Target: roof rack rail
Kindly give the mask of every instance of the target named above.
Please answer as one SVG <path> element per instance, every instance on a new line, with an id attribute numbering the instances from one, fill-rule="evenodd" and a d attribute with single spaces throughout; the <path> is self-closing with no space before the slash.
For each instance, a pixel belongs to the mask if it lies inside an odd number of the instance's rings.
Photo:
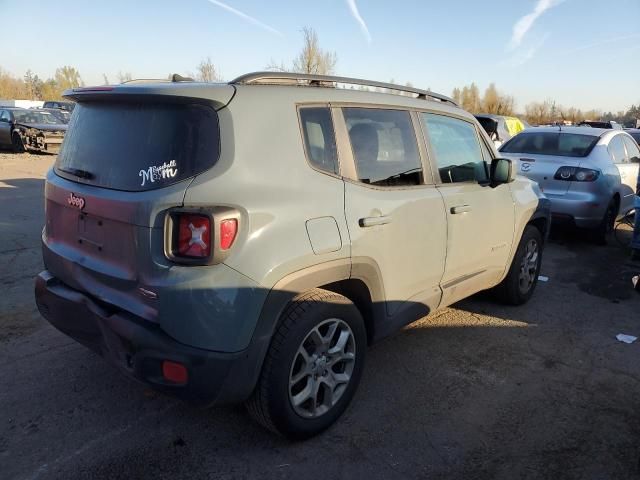
<path id="1" fill-rule="evenodd" d="M 335 87 L 336 84 L 344 84 L 361 85 L 371 87 L 383 88 L 389 90 L 414 94 L 419 99 L 431 99 L 452 104 L 457 107 L 459 106 L 454 100 L 446 96 L 426 90 L 389 83 L 346 77 L 284 72 L 263 71 L 250 73 L 240 76 L 229 82 L 229 84 L 243 85 L 260 84 L 288 84 L 328 87 Z"/>
<path id="2" fill-rule="evenodd" d="M 139 78 L 141 79 L 136 79 L 126 80 L 120 83 L 121 84 L 127 84 L 146 83 L 170 82 L 169 81 L 171 80 L 163 79 L 155 79 Z"/>

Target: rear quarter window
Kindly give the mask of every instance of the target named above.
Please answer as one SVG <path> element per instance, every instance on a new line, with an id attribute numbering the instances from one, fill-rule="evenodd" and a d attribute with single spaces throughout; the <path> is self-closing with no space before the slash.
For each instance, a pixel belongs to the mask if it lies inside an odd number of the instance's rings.
<path id="1" fill-rule="evenodd" d="M 546 155 L 576 157 L 587 157 L 597 143 L 600 137 L 591 135 L 555 132 L 531 132 L 533 133 L 522 132 L 503 145 L 500 151 L 506 153 L 522 153 L 536 155 Z"/>
<path id="2" fill-rule="evenodd" d="M 75 108 L 62 148 L 55 165 L 55 173 L 71 180 L 111 189 L 130 191 L 142 191 L 165 187 L 196 175 L 210 168 L 217 162 L 220 150 L 218 116 L 212 107 L 200 104 L 127 103 L 83 102 Z"/>

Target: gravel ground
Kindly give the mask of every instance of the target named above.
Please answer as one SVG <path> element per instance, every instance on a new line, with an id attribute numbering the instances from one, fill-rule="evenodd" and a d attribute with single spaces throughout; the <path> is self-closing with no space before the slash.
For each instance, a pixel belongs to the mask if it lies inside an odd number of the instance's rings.
<path id="1" fill-rule="evenodd" d="M 626 250 L 616 244 L 596 248 L 575 231 L 556 234 L 545 254 L 542 273 L 549 277 L 526 306 L 511 308 L 494 304 L 486 295 L 479 295 L 413 324 L 369 350 L 364 377 L 354 403 L 338 423 L 323 435 L 303 443 L 289 443 L 264 431 L 250 420 L 241 407 L 202 411 L 157 394 L 121 376 L 98 357 L 53 329 L 38 316 L 33 300 L 33 277 L 41 268 L 39 238 L 43 217 L 42 206 L 43 178 L 54 156 L 0 153 L 0 283 L 3 289 L 0 304 L 0 479 L 235 478 L 305 478 L 618 479 L 639 479 L 640 446 L 640 342 L 629 345 L 615 341 L 617 332 L 640 336 L 640 297 L 630 289 L 630 275 L 640 268 L 626 262 Z"/>

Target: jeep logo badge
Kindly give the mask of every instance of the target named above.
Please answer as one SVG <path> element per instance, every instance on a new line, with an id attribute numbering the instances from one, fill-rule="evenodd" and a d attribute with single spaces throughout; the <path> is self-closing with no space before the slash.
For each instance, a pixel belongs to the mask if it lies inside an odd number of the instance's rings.
<path id="1" fill-rule="evenodd" d="M 72 193 L 70 193 L 68 199 L 67 197 L 67 202 L 69 206 L 75 207 L 81 210 L 83 209 L 85 205 L 85 201 L 83 197 L 76 196 Z"/>

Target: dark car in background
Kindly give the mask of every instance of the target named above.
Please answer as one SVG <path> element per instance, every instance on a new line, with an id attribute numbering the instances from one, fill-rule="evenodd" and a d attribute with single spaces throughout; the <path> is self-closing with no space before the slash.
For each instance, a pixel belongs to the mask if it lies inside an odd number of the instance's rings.
<path id="1" fill-rule="evenodd" d="M 594 128 L 622 130 L 622 126 L 618 123 L 614 121 L 596 121 L 586 120 L 579 123 L 578 122 L 578 126 L 586 126 Z"/>
<path id="2" fill-rule="evenodd" d="M 75 102 L 61 101 L 45 101 L 42 108 L 49 109 L 57 109 L 64 110 L 68 112 L 72 112 L 75 106 Z"/>
<path id="3" fill-rule="evenodd" d="M 54 116 L 59 119 L 62 123 L 67 124 L 69 123 L 71 116 L 71 112 L 67 110 L 55 108 L 43 108 L 35 110 L 39 111 L 43 111 L 48 113 Z"/>
<path id="4" fill-rule="evenodd" d="M 59 151 L 68 126 L 49 112 L 42 110 L 4 107 L 0 109 L 0 146 L 11 147 L 16 152 L 22 152 L 26 150 L 54 153 Z"/>
<path id="5" fill-rule="evenodd" d="M 488 114 L 480 114 L 474 116 L 478 121 L 494 143 L 497 148 L 525 129 L 530 126 L 516 117 Z"/>

